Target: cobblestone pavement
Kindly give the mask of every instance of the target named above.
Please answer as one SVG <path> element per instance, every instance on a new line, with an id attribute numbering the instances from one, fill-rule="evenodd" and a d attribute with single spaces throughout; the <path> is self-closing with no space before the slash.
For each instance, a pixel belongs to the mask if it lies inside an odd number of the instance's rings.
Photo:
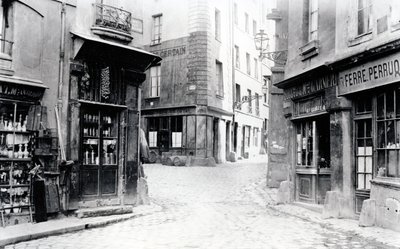
<path id="1" fill-rule="evenodd" d="M 147 248 L 152 249 L 163 248 L 222 248 L 226 249 L 243 248 L 253 249 L 262 248 L 370 248 L 392 248 L 376 242 L 363 239 L 353 234 L 349 234 L 324 228 L 319 225 L 277 212 L 266 208 L 264 197 L 260 192 L 264 183 L 265 171 L 265 160 L 261 157 L 260 160 L 244 161 L 235 164 L 229 163 L 210 168 L 206 167 L 173 167 L 157 165 L 145 165 L 145 171 L 148 177 L 150 195 L 153 201 L 163 207 L 162 211 L 123 222 L 100 228 L 92 229 L 20 243 L 6 248 L 91 248 Z"/>

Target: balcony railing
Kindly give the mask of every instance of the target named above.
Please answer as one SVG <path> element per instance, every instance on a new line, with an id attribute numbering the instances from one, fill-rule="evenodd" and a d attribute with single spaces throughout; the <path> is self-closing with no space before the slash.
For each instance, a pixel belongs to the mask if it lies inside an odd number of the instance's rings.
<path id="1" fill-rule="evenodd" d="M 132 23 L 132 14 L 129 12 L 115 7 L 102 4 L 95 4 L 96 16 L 95 25 L 106 28 L 108 28 L 127 33 L 131 33 Z"/>
<path id="2" fill-rule="evenodd" d="M 12 52 L 13 42 L 8 40 L 2 39 L 0 39 L 0 51 L 2 54 L 6 54 L 10 56 L 12 55 Z"/>

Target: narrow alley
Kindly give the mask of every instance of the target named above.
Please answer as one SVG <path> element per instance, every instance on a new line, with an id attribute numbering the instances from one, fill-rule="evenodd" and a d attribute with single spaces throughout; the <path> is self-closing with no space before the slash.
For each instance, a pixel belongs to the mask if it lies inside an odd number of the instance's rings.
<path id="1" fill-rule="evenodd" d="M 374 241 L 365 240 L 354 235 L 332 230 L 267 208 L 264 194 L 265 179 L 265 158 L 223 164 L 216 167 L 174 167 L 155 164 L 144 165 L 148 179 L 150 196 L 152 201 L 164 208 L 160 212 L 104 227 L 92 229 L 20 243 L 6 248 L 38 248 L 42 249 L 53 248 L 164 248 L 247 248 L 251 249 L 266 248 L 392 248 Z"/>

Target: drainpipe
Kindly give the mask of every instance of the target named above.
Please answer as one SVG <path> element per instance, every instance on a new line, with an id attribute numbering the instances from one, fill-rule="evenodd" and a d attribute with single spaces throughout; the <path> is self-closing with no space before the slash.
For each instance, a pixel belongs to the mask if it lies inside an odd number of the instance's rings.
<path id="1" fill-rule="evenodd" d="M 232 117 L 231 132 L 231 136 L 230 147 L 231 145 L 230 152 L 236 151 L 235 150 L 234 146 L 235 128 L 235 103 L 236 93 L 235 72 L 235 53 L 234 32 L 234 10 L 234 0 L 230 1 L 230 20 L 231 40 L 231 59 L 232 65 L 231 63 L 232 69 L 232 110 L 233 115 Z"/>
<path id="2" fill-rule="evenodd" d="M 62 3 L 61 10 L 61 32 L 60 45 L 59 64 L 58 81 L 58 85 L 57 98 L 58 96 L 56 107 L 58 111 L 59 114 L 63 113 L 62 110 L 62 101 L 63 79 L 64 69 L 65 47 L 65 25 L 66 5 L 65 0 L 62 0 L 61 5 Z M 65 158 L 61 158 L 62 160 L 66 160 L 65 155 L 66 154 L 60 156 Z M 61 131 L 62 130 L 58 131 L 59 135 L 63 135 Z M 61 130 L 61 127 L 56 128 Z M 61 120 L 57 121 L 61 123 Z"/>

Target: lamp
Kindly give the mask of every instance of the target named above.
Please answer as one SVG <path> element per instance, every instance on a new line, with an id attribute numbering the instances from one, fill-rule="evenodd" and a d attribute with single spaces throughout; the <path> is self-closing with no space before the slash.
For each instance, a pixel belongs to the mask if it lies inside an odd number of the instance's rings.
<path id="1" fill-rule="evenodd" d="M 266 52 L 269 48 L 269 40 L 270 40 L 267 33 L 266 34 L 262 28 L 259 33 L 257 33 L 254 37 L 254 39 L 256 50 L 260 51 L 260 55 L 259 56 L 262 61 L 265 58 L 272 61 L 276 63 L 276 64 L 283 65 L 286 63 L 287 57 L 287 50 L 276 51 L 270 52 Z"/>
<path id="2" fill-rule="evenodd" d="M 259 33 L 257 33 L 254 37 L 254 39 L 256 50 L 259 50 L 260 52 L 260 58 L 264 58 L 264 53 L 269 47 L 269 39 L 267 33 L 266 34 L 262 28 Z"/>

